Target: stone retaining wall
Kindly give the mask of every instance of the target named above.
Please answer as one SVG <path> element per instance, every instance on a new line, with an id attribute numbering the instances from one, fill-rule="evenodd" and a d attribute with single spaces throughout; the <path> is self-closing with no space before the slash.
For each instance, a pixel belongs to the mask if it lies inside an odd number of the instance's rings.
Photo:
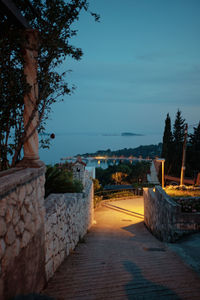
<path id="1" fill-rule="evenodd" d="M 8 172 L 3 172 L 3 175 L 0 179 L 0 299 L 7 299 L 12 297 L 19 292 L 24 293 L 31 291 L 39 291 L 44 284 L 45 280 L 45 272 L 44 263 L 45 259 L 44 250 L 44 218 L 45 214 L 44 203 L 44 177 L 45 167 L 38 169 L 13 169 Z"/>
<path id="2" fill-rule="evenodd" d="M 49 195 L 45 201 L 46 214 L 45 227 L 45 265 L 47 280 L 51 277 L 67 255 L 74 249 L 77 244 L 83 237 L 92 224 L 93 220 L 93 185 L 91 180 L 86 180 L 86 185 L 84 193 L 76 194 L 53 194 Z"/>
<path id="3" fill-rule="evenodd" d="M 200 231 L 200 213 L 183 213 L 181 210 L 181 206 L 172 200 L 170 196 L 168 196 L 160 186 L 156 186 L 155 191 L 152 189 L 144 188 L 144 221 L 149 230 L 158 238 L 163 241 L 170 242 L 174 242 L 184 235 L 193 232 Z"/>
<path id="4" fill-rule="evenodd" d="M 0 300 L 12 299 L 15 295 L 36 292 L 40 292 L 43 288 L 46 282 L 54 273 L 63 260 L 76 245 L 80 239 L 84 236 L 93 221 L 93 185 L 91 180 L 87 177 L 84 193 L 76 194 L 58 194 L 50 195 L 44 202 L 45 167 L 36 169 L 28 168 L 24 169 L 20 168 L 16 168 L 5 172 L 1 172 L 0 177 Z"/>

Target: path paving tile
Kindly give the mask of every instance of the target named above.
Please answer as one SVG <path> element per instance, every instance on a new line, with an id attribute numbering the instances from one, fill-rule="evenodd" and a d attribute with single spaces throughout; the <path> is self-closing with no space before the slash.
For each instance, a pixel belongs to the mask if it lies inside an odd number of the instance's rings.
<path id="1" fill-rule="evenodd" d="M 165 243 L 159 241 L 151 235 L 144 225 L 141 215 L 143 214 L 143 197 L 133 199 L 120 201 L 109 203 L 112 205 L 137 213 L 139 217 L 108 207 L 102 207 L 97 209 L 95 213 L 96 224 L 94 224 L 85 238 L 85 242 L 78 245 L 75 250 L 63 263 L 50 281 L 43 293 L 59 300 L 75 299 L 79 300 L 110 299 L 186 299 L 190 300 L 195 299 L 200 299 L 200 278 L 198 274 L 183 263 L 180 257 L 170 250 Z"/>

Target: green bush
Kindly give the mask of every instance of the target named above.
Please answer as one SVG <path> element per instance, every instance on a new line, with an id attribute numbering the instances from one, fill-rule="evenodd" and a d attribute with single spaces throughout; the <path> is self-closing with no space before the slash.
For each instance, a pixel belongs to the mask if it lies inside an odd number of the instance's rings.
<path id="1" fill-rule="evenodd" d="M 68 170 L 60 168 L 57 166 L 53 166 L 49 165 L 51 166 L 47 166 L 47 168 L 45 176 L 46 180 L 45 185 L 45 197 L 52 193 L 78 193 L 82 192 L 83 188 L 83 186 L 81 182 L 77 180 L 74 180 L 73 177 L 72 173 Z"/>

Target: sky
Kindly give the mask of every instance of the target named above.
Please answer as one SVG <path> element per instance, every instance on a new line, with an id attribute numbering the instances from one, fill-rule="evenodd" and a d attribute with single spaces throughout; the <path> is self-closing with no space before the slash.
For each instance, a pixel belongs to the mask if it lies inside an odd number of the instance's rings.
<path id="1" fill-rule="evenodd" d="M 74 46 L 82 48 L 84 54 L 81 61 L 76 62 L 69 58 L 61 66 L 62 71 L 71 69 L 73 71 L 68 74 L 66 79 L 70 84 L 75 84 L 77 88 L 72 96 L 66 96 L 64 103 L 55 103 L 47 127 L 47 131 L 57 134 L 65 132 L 70 133 L 86 132 L 113 133 L 126 131 L 143 134 L 163 134 L 165 117 L 169 113 L 173 124 L 177 109 L 181 110 L 183 116 L 190 125 L 196 124 L 200 119 L 200 0 L 90 0 L 90 10 L 100 14 L 100 22 L 96 22 L 89 14 L 84 13 L 73 27 L 79 31 L 71 42 Z"/>

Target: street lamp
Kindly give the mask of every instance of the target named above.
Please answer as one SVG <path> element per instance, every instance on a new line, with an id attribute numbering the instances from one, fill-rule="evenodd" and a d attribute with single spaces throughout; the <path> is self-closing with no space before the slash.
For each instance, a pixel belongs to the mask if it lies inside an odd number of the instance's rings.
<path id="1" fill-rule="evenodd" d="M 156 161 L 162 163 L 162 188 L 164 188 L 164 167 L 165 159 L 163 158 L 159 158 L 157 159 L 156 160 Z"/>
<path id="2" fill-rule="evenodd" d="M 180 182 L 180 186 L 182 187 L 184 183 L 185 167 L 186 152 L 186 148 L 187 144 L 188 124 L 186 124 L 185 127 L 184 139 L 183 148 L 182 163 L 181 171 Z"/>

